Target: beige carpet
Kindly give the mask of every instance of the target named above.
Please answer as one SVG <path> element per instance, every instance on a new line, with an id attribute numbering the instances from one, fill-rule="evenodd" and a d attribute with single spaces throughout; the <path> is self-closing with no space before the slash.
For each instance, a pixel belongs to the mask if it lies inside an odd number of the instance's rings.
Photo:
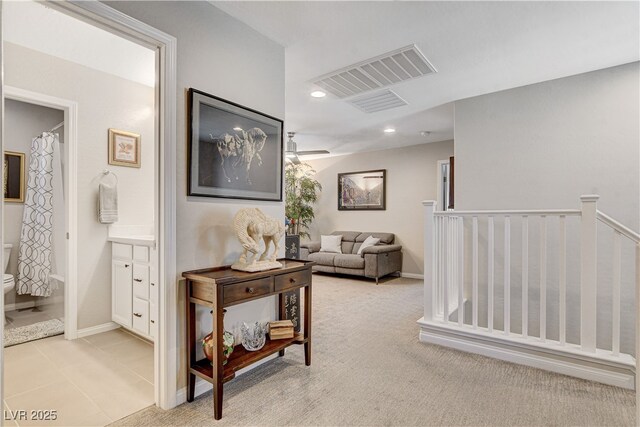
<path id="1" fill-rule="evenodd" d="M 422 282 L 414 280 L 390 278 L 377 286 L 371 281 L 345 279 L 314 275 L 314 351 L 311 368 L 304 365 L 302 348 L 298 347 L 288 350 L 286 356 L 263 365 L 225 385 L 223 419 L 217 422 L 213 420 L 211 392 L 170 411 L 148 408 L 114 424 L 122 426 L 319 425 L 600 425 L 605 426 L 634 425 L 635 402 L 633 392 L 418 342 L 417 320 L 422 316 Z"/>

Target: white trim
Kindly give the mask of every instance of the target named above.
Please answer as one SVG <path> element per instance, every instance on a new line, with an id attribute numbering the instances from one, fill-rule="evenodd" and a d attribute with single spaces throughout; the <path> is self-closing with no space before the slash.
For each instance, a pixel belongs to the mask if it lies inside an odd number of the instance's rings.
<path id="1" fill-rule="evenodd" d="M 64 296 L 58 296 L 51 298 L 43 298 L 40 300 L 35 300 L 17 303 L 5 304 L 4 309 L 5 315 L 11 311 L 20 310 L 33 307 L 54 304 L 64 302 Z"/>
<path id="2" fill-rule="evenodd" d="M 114 322 L 108 322 L 103 324 L 77 330 L 77 338 L 82 338 L 93 335 L 106 332 L 120 328 L 121 326 Z"/>
<path id="3" fill-rule="evenodd" d="M 476 331 L 467 333 L 447 326 L 434 324 L 421 318 L 418 322 L 420 326 L 419 340 L 422 342 L 440 345 L 464 351 L 562 374 L 634 390 L 635 370 L 634 364 L 624 360 L 617 362 L 609 361 L 594 357 L 590 357 L 585 354 L 580 356 L 560 351 L 556 351 L 525 343 L 516 343 L 497 335 L 488 336 L 477 334 Z"/>
<path id="4" fill-rule="evenodd" d="M 64 110 L 65 138 L 65 175 L 64 180 L 66 188 L 66 230 L 69 235 L 66 250 L 66 266 L 64 286 L 64 320 L 65 326 L 64 337 L 68 340 L 77 338 L 77 314 L 78 310 L 77 299 L 77 128 L 78 106 L 77 102 L 9 86 L 4 86 L 4 98 L 61 110 Z"/>
<path id="5" fill-rule="evenodd" d="M 442 175 L 442 166 L 445 164 L 450 164 L 450 160 L 439 160 L 437 161 L 436 193 L 437 196 L 436 201 L 436 212 L 442 207 L 444 208 L 443 211 L 447 211 L 447 207 L 443 206 L 443 202 L 441 193 Z"/>
<path id="6" fill-rule="evenodd" d="M 424 276 L 423 274 L 409 273 L 401 272 L 401 277 L 415 279 L 424 280 Z"/>
<path id="7" fill-rule="evenodd" d="M 196 381 L 194 394 L 194 398 L 212 390 L 213 389 L 213 385 L 207 381 L 204 380 L 196 376 Z M 186 403 L 186 387 L 182 387 L 184 388 L 179 389 L 176 395 L 176 399 L 178 404 Z"/>
<path id="8" fill-rule="evenodd" d="M 154 347 L 155 403 L 163 409 L 170 409 L 176 406 L 178 361 L 177 324 L 177 276 L 175 243 L 176 239 L 176 159 L 177 57 L 177 39 L 174 37 L 133 18 L 96 0 L 84 1 L 49 1 L 47 5 L 96 26 L 125 37 L 148 47 L 157 49 L 158 56 L 159 94 L 157 101 L 157 116 L 159 120 L 158 137 L 160 145 L 159 173 L 160 177 L 158 205 L 158 244 L 159 268 L 158 335 Z"/>

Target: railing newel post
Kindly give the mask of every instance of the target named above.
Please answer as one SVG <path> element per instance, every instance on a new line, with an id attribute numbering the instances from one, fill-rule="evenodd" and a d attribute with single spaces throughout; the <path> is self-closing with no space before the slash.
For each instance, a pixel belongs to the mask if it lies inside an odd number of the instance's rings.
<path id="1" fill-rule="evenodd" d="M 424 321 L 432 321 L 434 313 L 436 281 L 435 258 L 436 251 L 435 238 L 434 214 L 436 205 L 436 201 L 430 200 L 422 202 L 424 209 Z"/>
<path id="2" fill-rule="evenodd" d="M 581 211 L 580 244 L 581 248 L 580 257 L 581 272 L 580 277 L 580 341 L 582 350 L 588 352 L 595 353 L 596 349 L 596 327 L 597 305 L 597 205 L 598 195 L 584 195 L 580 197 L 581 201 Z"/>

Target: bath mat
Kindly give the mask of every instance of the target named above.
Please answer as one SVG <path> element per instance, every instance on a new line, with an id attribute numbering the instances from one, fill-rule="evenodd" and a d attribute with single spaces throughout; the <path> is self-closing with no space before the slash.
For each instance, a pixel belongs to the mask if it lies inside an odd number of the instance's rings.
<path id="1" fill-rule="evenodd" d="M 64 323 L 59 319 L 52 319 L 28 325 L 4 330 L 4 348 L 40 339 L 59 335 L 64 333 Z"/>

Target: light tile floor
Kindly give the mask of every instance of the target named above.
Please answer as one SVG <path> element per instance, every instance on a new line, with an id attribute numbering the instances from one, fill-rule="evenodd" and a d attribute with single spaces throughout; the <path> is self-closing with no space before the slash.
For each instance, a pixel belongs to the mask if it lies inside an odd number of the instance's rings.
<path id="1" fill-rule="evenodd" d="M 4 426 L 50 425 L 79 426 L 102 426 L 154 404 L 153 369 L 153 345 L 120 329 L 70 341 L 64 340 L 63 335 L 9 347 L 4 350 L 4 376 L 4 421 Z M 33 411 L 57 411 L 57 419 L 46 421 L 30 419 Z M 22 411 L 26 411 L 27 419 L 12 420 Z"/>
<path id="2" fill-rule="evenodd" d="M 6 321 L 5 322 L 5 328 L 9 329 L 29 325 L 43 321 L 57 318 L 62 320 L 64 316 L 64 307 L 62 303 L 57 303 L 55 304 L 46 304 L 38 307 L 5 312 Z"/>

